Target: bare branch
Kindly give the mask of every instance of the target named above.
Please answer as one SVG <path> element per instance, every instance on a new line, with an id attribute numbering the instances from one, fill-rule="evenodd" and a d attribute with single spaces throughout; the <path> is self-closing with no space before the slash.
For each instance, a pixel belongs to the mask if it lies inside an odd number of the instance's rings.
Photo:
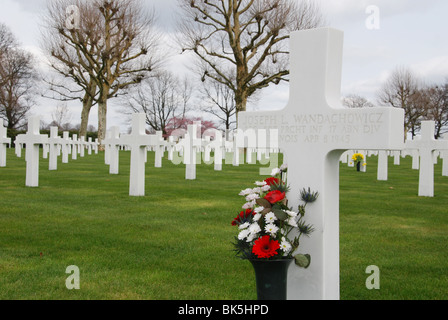
<path id="1" fill-rule="evenodd" d="M 197 72 L 203 80 L 209 79 L 224 84 L 234 92 L 234 98 L 238 111 L 244 111 L 249 97 L 257 91 L 272 84 L 277 84 L 283 81 L 288 81 L 289 70 L 288 65 L 289 52 L 287 43 L 290 31 L 312 28 L 322 25 L 323 19 L 318 6 L 313 1 L 300 1 L 297 5 L 296 1 L 284 0 L 219 0 L 215 1 L 179 0 L 183 11 L 179 28 L 181 36 L 178 40 L 182 47 L 182 51 L 191 51 L 201 63 L 198 64 Z"/>

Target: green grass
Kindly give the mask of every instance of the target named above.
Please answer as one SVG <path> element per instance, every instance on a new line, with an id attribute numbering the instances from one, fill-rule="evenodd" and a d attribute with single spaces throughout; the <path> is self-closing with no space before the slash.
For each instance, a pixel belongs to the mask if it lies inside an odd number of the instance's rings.
<path id="1" fill-rule="evenodd" d="M 146 197 L 129 197 L 129 152 L 120 152 L 120 175 L 110 175 L 102 154 L 89 156 L 64 164 L 59 161 L 57 171 L 48 171 L 48 160 L 40 160 L 40 188 L 25 188 L 25 159 L 16 158 L 12 150 L 8 150 L 7 168 L 0 168 L 0 299 L 256 299 L 254 274 L 251 263 L 234 258 L 231 242 L 237 231 L 230 224 L 242 203 L 238 192 L 260 179 L 257 165 L 232 166 L 225 165 L 222 172 L 213 171 L 213 166 L 200 165 L 197 169 L 197 180 L 185 181 L 185 166 L 176 166 L 165 159 L 162 168 L 153 168 L 153 153 L 149 153 L 146 174 Z M 340 229 L 341 299 L 446 299 L 448 295 L 448 177 L 441 177 L 441 164 L 435 167 L 435 198 L 417 198 L 418 172 L 411 169 L 410 158 L 403 159 L 401 167 L 389 163 L 389 181 L 376 181 L 376 158 L 369 158 L 367 173 L 360 173 L 342 164 L 340 178 Z M 381 290 L 367 290 L 365 268 L 376 264 L 381 270 Z M 80 290 L 67 290 L 65 269 L 72 264 L 80 268 Z"/>

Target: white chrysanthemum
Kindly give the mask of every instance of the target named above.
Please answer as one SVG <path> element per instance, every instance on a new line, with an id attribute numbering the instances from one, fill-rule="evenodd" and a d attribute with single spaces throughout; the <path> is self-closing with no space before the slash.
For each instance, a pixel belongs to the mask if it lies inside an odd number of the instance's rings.
<path id="1" fill-rule="evenodd" d="M 265 209 L 263 206 L 260 206 L 256 208 L 255 207 L 254 212 L 259 213 Z"/>
<path id="2" fill-rule="evenodd" d="M 295 217 L 291 217 L 287 220 L 287 224 L 288 224 L 293 227 L 298 227 L 297 222 Z"/>
<path id="3" fill-rule="evenodd" d="M 266 181 L 256 181 L 255 184 L 256 185 L 260 187 L 267 185 Z"/>
<path id="4" fill-rule="evenodd" d="M 283 252 L 287 254 L 288 253 L 289 253 L 292 247 L 290 243 L 284 238 L 286 237 L 282 237 L 282 240 L 280 244 L 280 248 Z"/>
<path id="5" fill-rule="evenodd" d="M 265 226 L 265 232 L 266 232 L 272 235 L 272 236 L 276 236 L 275 235 L 279 229 L 277 226 L 271 223 Z"/>
<path id="6" fill-rule="evenodd" d="M 249 227 L 249 229 L 248 229 L 251 234 L 258 234 L 261 230 L 261 229 L 258 223 L 252 223 Z"/>
<path id="7" fill-rule="evenodd" d="M 261 188 L 259 187 L 254 188 L 252 189 L 252 193 L 257 193 L 258 195 L 261 191 Z"/>
<path id="8" fill-rule="evenodd" d="M 240 225 L 239 228 L 240 230 L 247 229 L 250 225 L 250 223 L 249 222 L 245 222 L 245 223 Z"/>
<path id="9" fill-rule="evenodd" d="M 261 187 L 261 191 L 266 192 L 270 190 L 271 189 L 270 185 L 265 185 Z"/>
<path id="10" fill-rule="evenodd" d="M 260 196 L 258 194 L 254 193 L 252 194 L 248 194 L 250 195 L 246 196 L 246 201 L 248 201 L 249 202 L 260 198 Z"/>
<path id="11" fill-rule="evenodd" d="M 285 171 L 287 168 L 288 167 L 287 164 L 282 164 L 280 167 L 280 169 L 281 171 Z"/>
<path id="12" fill-rule="evenodd" d="M 238 239 L 241 240 L 245 239 L 248 235 L 249 236 L 250 233 L 248 229 L 245 229 L 241 231 L 238 235 Z"/>
<path id="13" fill-rule="evenodd" d="M 269 212 L 267 215 L 266 213 L 265 220 L 267 224 L 274 222 L 276 219 L 277 221 L 277 218 L 273 212 Z"/>
<path id="14" fill-rule="evenodd" d="M 260 213 L 256 213 L 253 217 L 253 221 L 258 222 L 256 221 L 260 221 L 259 220 L 262 216 Z"/>
<path id="15" fill-rule="evenodd" d="M 258 237 L 258 234 L 254 234 L 250 233 L 247 237 L 246 242 L 250 242 L 254 240 L 254 239 Z"/>
<path id="16" fill-rule="evenodd" d="M 285 212 L 291 217 L 295 217 L 293 218 L 297 217 L 298 213 L 293 211 L 285 210 Z"/>
<path id="17" fill-rule="evenodd" d="M 249 209 L 253 208 L 256 204 L 255 200 L 253 201 L 251 201 L 246 203 L 241 207 L 244 209 Z"/>
<path id="18" fill-rule="evenodd" d="M 278 168 L 274 168 L 271 172 L 271 176 L 275 176 L 281 173 L 280 169 Z"/>
<path id="19" fill-rule="evenodd" d="M 242 196 L 246 196 L 250 194 L 251 194 L 253 189 L 252 188 L 248 188 L 244 190 L 243 190 L 238 194 Z"/>

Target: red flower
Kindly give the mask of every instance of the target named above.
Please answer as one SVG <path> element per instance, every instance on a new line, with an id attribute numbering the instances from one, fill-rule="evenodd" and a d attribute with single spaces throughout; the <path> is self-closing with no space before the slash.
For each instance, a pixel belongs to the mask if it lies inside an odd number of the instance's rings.
<path id="1" fill-rule="evenodd" d="M 242 224 L 248 220 L 250 216 L 256 215 L 254 211 L 250 209 L 246 209 L 244 212 L 244 210 L 239 213 L 236 218 L 235 217 L 231 224 L 232 226 L 236 226 Z"/>
<path id="2" fill-rule="evenodd" d="M 274 177 L 269 177 L 271 178 L 268 178 L 264 180 L 267 184 L 267 185 L 272 186 L 270 185 L 278 186 L 280 184 L 280 180 L 279 179 Z"/>
<path id="3" fill-rule="evenodd" d="M 266 235 L 265 235 L 254 242 L 254 247 L 253 245 L 252 252 L 259 258 L 269 258 L 278 254 L 277 250 L 281 247 L 280 246 L 277 240 L 270 240 L 270 236 Z"/>
<path id="4" fill-rule="evenodd" d="M 282 192 L 278 190 L 275 190 L 270 192 L 263 198 L 267 200 L 272 204 L 273 204 L 277 202 L 282 201 L 285 197 L 285 192 Z"/>

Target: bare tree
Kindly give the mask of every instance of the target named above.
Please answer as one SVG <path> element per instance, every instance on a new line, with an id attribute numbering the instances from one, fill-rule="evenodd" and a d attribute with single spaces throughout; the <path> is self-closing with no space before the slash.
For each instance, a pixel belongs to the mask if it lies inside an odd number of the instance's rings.
<path id="1" fill-rule="evenodd" d="M 186 113 L 189 109 L 189 103 L 192 93 L 192 87 L 188 81 L 179 79 L 172 73 L 165 71 L 158 73 L 153 77 L 143 80 L 140 85 L 132 90 L 124 97 L 123 102 L 128 108 L 127 114 L 136 113 L 146 113 L 146 123 L 149 125 L 153 132 L 158 131 L 162 131 L 166 136 L 166 127 L 171 118 L 184 119 Z"/>
<path id="2" fill-rule="evenodd" d="M 435 139 L 440 138 L 443 133 L 447 132 L 448 120 L 448 82 L 443 85 L 433 85 L 426 88 L 422 89 L 422 94 L 426 100 L 426 114 L 424 118 L 427 120 L 431 120 L 435 121 Z"/>
<path id="3" fill-rule="evenodd" d="M 34 89 L 36 84 L 37 76 L 33 66 L 34 62 L 33 56 L 29 53 L 19 48 L 13 35 L 6 26 L 0 23 L 0 118 L 6 121 L 8 129 L 18 129 L 25 124 L 26 117 L 28 112 L 35 103 L 34 98 Z"/>
<path id="4" fill-rule="evenodd" d="M 0 23 L 0 54 L 4 53 L 9 49 L 17 46 L 17 42 L 14 36 L 11 32 L 7 26 L 2 23 Z"/>
<path id="5" fill-rule="evenodd" d="M 58 104 L 52 113 L 52 120 L 53 120 L 52 124 L 58 127 L 59 130 L 64 130 L 68 127 L 71 120 L 72 116 L 67 105 L 67 103 L 60 103 L 62 104 Z"/>
<path id="6" fill-rule="evenodd" d="M 53 0 L 48 7 L 46 23 L 50 30 L 58 39 L 53 48 L 51 55 L 66 67 L 61 74 L 68 73 L 77 73 L 77 77 L 71 77 L 83 90 L 83 100 L 92 99 L 98 103 L 98 135 L 100 142 L 104 139 L 107 126 L 107 100 L 116 97 L 126 88 L 139 83 L 150 74 L 157 64 L 155 31 L 151 29 L 154 19 L 153 14 L 145 11 L 141 0 Z M 70 5 L 80 10 L 73 18 L 76 23 L 67 23 L 67 9 Z"/>
<path id="7" fill-rule="evenodd" d="M 234 96 L 234 92 L 230 88 L 226 86 L 221 83 L 214 81 L 205 81 L 200 91 L 200 100 L 201 110 L 207 113 L 211 114 L 219 119 L 220 123 L 224 125 L 225 129 L 230 129 L 232 125 L 236 123 L 236 109 Z"/>
<path id="8" fill-rule="evenodd" d="M 99 91 L 97 83 L 91 73 L 85 67 L 86 64 L 79 61 L 85 60 L 87 56 L 95 56 L 97 47 L 93 45 L 88 45 L 83 48 L 88 54 L 82 54 L 77 46 L 71 41 L 67 39 L 64 29 L 71 30 L 80 28 L 82 22 L 83 30 L 90 29 L 92 33 L 89 33 L 85 42 L 98 43 L 100 38 L 95 28 L 97 23 L 95 14 L 90 11 L 90 7 L 85 5 L 84 1 L 76 0 L 54 0 L 47 3 L 47 12 L 44 18 L 44 27 L 42 34 L 41 46 L 49 58 L 49 63 L 51 68 L 59 77 L 44 80 L 48 85 L 50 92 L 49 94 L 44 94 L 45 97 L 62 101 L 67 101 L 78 100 L 82 103 L 81 122 L 79 132 L 80 136 L 86 136 L 89 119 L 90 110 L 97 103 Z"/>
<path id="9" fill-rule="evenodd" d="M 359 95 L 355 94 L 351 94 L 343 98 L 342 102 L 344 106 L 348 107 L 349 108 L 357 108 L 374 107 L 374 105 L 369 101 L 365 98 Z"/>
<path id="10" fill-rule="evenodd" d="M 183 17 L 180 29 L 182 35 L 179 41 L 182 47 L 182 52 L 189 51 L 194 53 L 198 61 L 196 69 L 203 81 L 210 79 L 226 86 L 233 91 L 237 113 L 246 110 L 247 101 L 255 92 L 272 84 L 278 84 L 282 81 L 288 81 L 289 69 L 289 60 L 288 39 L 291 31 L 314 28 L 323 24 L 323 19 L 319 7 L 312 1 L 302 1 L 298 2 L 287 0 L 219 0 L 215 1 L 197 0 L 178 0 L 183 10 Z"/>
<path id="11" fill-rule="evenodd" d="M 380 104 L 392 106 L 392 107 L 404 109 L 405 115 L 405 121 L 404 125 L 405 129 L 405 138 L 410 131 L 414 137 L 416 132 L 419 127 L 420 122 L 422 117 L 425 113 L 425 104 L 420 94 L 420 82 L 416 75 L 412 71 L 405 67 L 397 67 L 392 73 L 388 79 L 383 85 L 378 94 L 378 100 Z"/>
<path id="12" fill-rule="evenodd" d="M 76 63 L 76 57 L 70 47 L 65 46 L 61 43 L 57 44 L 57 41 L 64 41 L 49 35 L 52 41 L 44 41 L 50 57 L 50 67 L 60 75 L 50 79 L 48 74 L 43 80 L 48 86 L 49 92 L 41 95 L 45 97 L 65 102 L 69 101 L 78 100 L 82 103 L 81 120 L 80 128 L 79 132 L 80 136 L 86 136 L 87 129 L 90 111 L 95 104 L 98 93 L 97 84 L 81 66 Z"/>

